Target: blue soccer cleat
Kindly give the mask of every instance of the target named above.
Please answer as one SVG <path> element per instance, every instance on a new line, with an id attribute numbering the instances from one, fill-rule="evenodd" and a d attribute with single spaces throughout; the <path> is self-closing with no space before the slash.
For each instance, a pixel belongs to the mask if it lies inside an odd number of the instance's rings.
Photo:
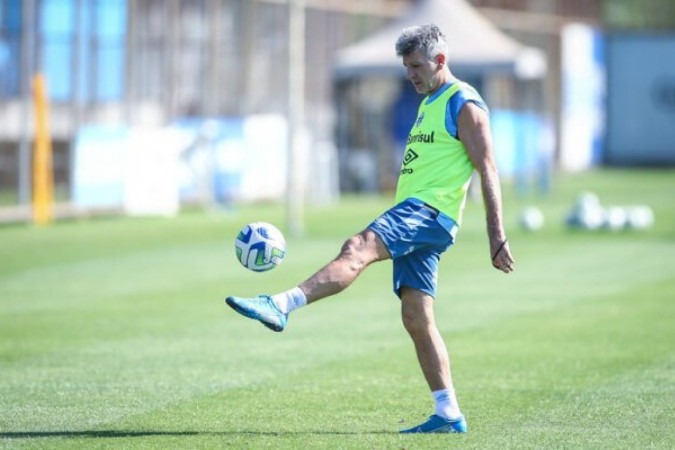
<path id="1" fill-rule="evenodd" d="M 231 307 L 239 313 L 249 318 L 260 321 L 264 326 L 277 332 L 283 331 L 287 324 L 288 315 L 281 312 L 272 300 L 271 296 L 265 295 L 260 295 L 253 298 L 227 297 L 225 301 Z"/>
<path id="2" fill-rule="evenodd" d="M 446 419 L 434 414 L 425 422 L 414 427 L 399 431 L 402 433 L 467 433 L 467 423 L 463 415 L 456 419 L 450 420 Z"/>

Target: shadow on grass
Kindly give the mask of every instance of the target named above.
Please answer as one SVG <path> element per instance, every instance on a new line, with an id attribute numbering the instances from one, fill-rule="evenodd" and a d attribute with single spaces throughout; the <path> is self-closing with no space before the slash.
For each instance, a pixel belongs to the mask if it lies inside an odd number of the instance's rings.
<path id="1" fill-rule="evenodd" d="M 384 430 L 376 431 L 357 432 L 327 431 L 294 431 L 278 432 L 248 431 L 244 430 L 238 431 L 157 431 L 149 430 L 145 431 L 123 430 L 85 430 L 81 431 L 36 431 L 0 432 L 0 439 L 33 439 L 54 437 L 77 438 L 126 438 L 156 436 L 231 436 L 239 435 L 254 436 L 313 435 L 365 435 L 398 434 L 398 431 L 388 431 Z"/>

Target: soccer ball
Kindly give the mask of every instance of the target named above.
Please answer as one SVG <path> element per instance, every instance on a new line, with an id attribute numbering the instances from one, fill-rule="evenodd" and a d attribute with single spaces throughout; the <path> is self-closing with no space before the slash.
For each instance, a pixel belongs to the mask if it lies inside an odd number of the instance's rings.
<path id="1" fill-rule="evenodd" d="M 605 218 L 604 227 L 612 231 L 616 231 L 623 230 L 627 226 L 628 220 L 628 215 L 627 211 L 624 207 L 616 206 L 611 206 L 605 209 Z"/>
<path id="2" fill-rule="evenodd" d="M 585 230 L 596 230 L 602 227 L 606 219 L 606 213 L 605 209 L 601 204 L 597 195 L 592 192 L 584 192 L 579 196 L 567 217 L 566 222 L 570 228 L 577 228 Z"/>
<path id="3" fill-rule="evenodd" d="M 520 215 L 519 221 L 522 228 L 530 232 L 539 230 L 544 224 L 544 218 L 543 214 L 540 209 L 534 206 L 529 206 L 522 211 Z"/>
<path id="4" fill-rule="evenodd" d="M 650 228 L 654 223 L 654 214 L 652 210 L 649 206 L 645 205 L 636 205 L 628 208 L 628 217 L 627 224 L 630 229 L 640 230 L 644 230 Z"/>
<path id="5" fill-rule="evenodd" d="M 239 232 L 235 240 L 235 245 L 236 257 L 243 266 L 250 270 L 257 272 L 263 272 L 268 271 L 278 266 L 284 259 L 286 252 L 286 246 L 285 239 L 280 230 L 270 223 L 262 222 L 255 222 L 245 225 Z"/>

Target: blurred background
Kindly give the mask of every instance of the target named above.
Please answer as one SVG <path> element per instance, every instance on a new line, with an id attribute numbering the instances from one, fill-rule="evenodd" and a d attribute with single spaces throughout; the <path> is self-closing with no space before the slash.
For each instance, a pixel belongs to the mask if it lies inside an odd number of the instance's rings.
<path id="1" fill-rule="evenodd" d="M 369 0 L 7 0 L 0 0 L 0 221 L 26 221 L 102 213 L 172 215 L 187 207 L 228 208 L 243 202 L 286 201 L 293 216 L 301 216 L 302 204 L 334 202 L 344 193 L 385 193 L 394 189 L 405 140 L 421 98 L 412 89 L 394 52 L 394 41 L 404 26 L 435 22 L 446 32 L 450 45 L 450 66 L 456 76 L 475 85 L 490 105 L 498 165 L 505 183 L 521 194 L 547 195 L 556 172 L 578 172 L 598 167 L 675 166 L 675 3 L 671 0 Z"/>

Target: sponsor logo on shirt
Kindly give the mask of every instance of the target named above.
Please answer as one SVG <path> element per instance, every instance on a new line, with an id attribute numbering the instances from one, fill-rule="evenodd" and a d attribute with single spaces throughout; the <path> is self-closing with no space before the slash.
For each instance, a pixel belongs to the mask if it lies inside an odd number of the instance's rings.
<path id="1" fill-rule="evenodd" d="M 404 167 L 406 166 L 413 161 L 419 157 L 419 156 L 412 148 L 408 148 L 405 153 L 403 159 L 403 166 L 404 166 L 401 170 L 401 174 L 409 174 L 413 173 L 413 169 L 412 168 Z"/>
<path id="2" fill-rule="evenodd" d="M 424 133 L 410 134 L 408 138 L 407 144 L 409 145 L 413 143 L 421 142 L 428 143 L 433 143 L 434 141 L 434 133 L 436 133 L 432 131 L 429 135 L 429 133 Z"/>

